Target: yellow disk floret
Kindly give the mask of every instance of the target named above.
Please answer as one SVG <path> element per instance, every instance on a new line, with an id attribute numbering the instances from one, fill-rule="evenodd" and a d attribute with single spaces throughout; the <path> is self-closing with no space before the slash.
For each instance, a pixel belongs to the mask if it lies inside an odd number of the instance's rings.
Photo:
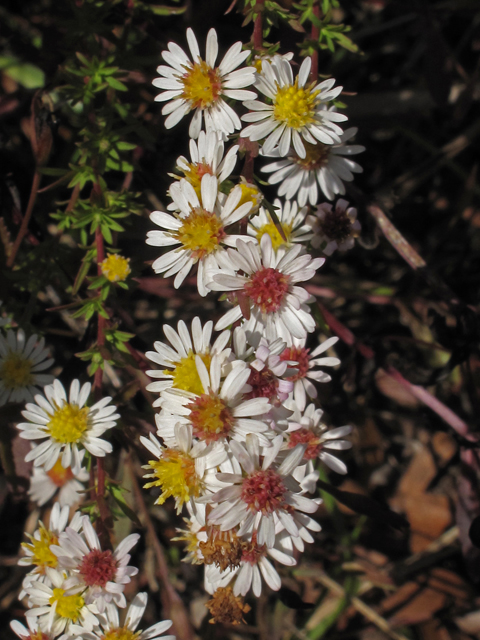
<path id="1" fill-rule="evenodd" d="M 330 147 L 319 142 L 312 144 L 304 141 L 305 152 L 306 152 L 305 158 L 301 158 L 294 152 L 289 158 L 305 170 L 317 170 L 327 165 L 330 153 Z"/>
<path id="2" fill-rule="evenodd" d="M 52 597 L 49 600 L 50 605 L 57 603 L 56 608 L 56 613 L 61 617 L 70 619 L 74 623 L 80 618 L 80 611 L 85 605 L 84 599 L 79 595 L 65 595 L 65 590 L 58 588 L 54 588 Z"/>
<path id="3" fill-rule="evenodd" d="M 205 61 L 200 61 L 193 64 L 186 74 L 181 78 L 184 86 L 182 95 L 181 97 L 191 102 L 192 108 L 199 108 L 203 109 L 211 106 L 216 101 L 220 94 L 222 86 L 221 79 L 218 69 L 211 68 Z"/>
<path id="4" fill-rule="evenodd" d="M 52 438 L 58 442 L 65 444 L 79 442 L 85 432 L 89 429 L 90 425 L 88 417 L 89 415 L 89 409 L 86 407 L 80 408 L 78 405 L 66 403 L 62 408 L 57 408 L 46 427 Z"/>
<path id="5" fill-rule="evenodd" d="M 272 241 L 272 246 L 275 251 L 281 246 L 289 244 L 292 230 L 292 225 L 290 224 L 281 223 L 281 227 L 285 236 L 285 239 L 283 239 L 277 227 L 272 221 L 260 227 L 261 228 L 257 230 L 256 237 L 259 243 L 264 234 L 268 234 Z"/>
<path id="6" fill-rule="evenodd" d="M 0 368 L 0 377 L 6 389 L 16 389 L 25 387 L 33 382 L 32 367 L 32 362 L 19 353 L 11 352 L 4 358 Z"/>
<path id="7" fill-rule="evenodd" d="M 173 387 L 187 391 L 199 395 L 201 395 L 204 391 L 198 372 L 195 361 L 195 354 L 190 350 L 187 356 L 176 363 L 173 372 L 169 370 L 165 370 L 164 373 L 173 375 Z M 198 354 L 206 366 L 208 371 L 212 357 L 208 354 Z"/>
<path id="8" fill-rule="evenodd" d="M 46 567 L 56 568 L 58 563 L 58 558 L 54 555 L 50 549 L 50 545 L 56 545 L 58 542 L 58 538 L 56 534 L 47 529 L 41 524 L 38 531 L 40 539 L 30 536 L 31 543 L 22 543 L 22 547 L 29 550 L 31 552 L 30 561 L 39 568 L 35 572 L 44 574 Z"/>
<path id="9" fill-rule="evenodd" d="M 164 449 L 162 456 L 159 460 L 149 462 L 148 467 L 154 472 L 144 477 L 149 478 L 156 478 L 144 486 L 144 488 L 149 488 L 156 485 L 162 489 L 162 494 L 156 499 L 156 504 L 163 504 L 168 497 L 174 497 L 176 502 L 177 512 L 179 512 L 185 502 L 200 495 L 202 487 L 202 482 L 196 472 L 194 459 L 186 453 L 172 449 Z"/>
<path id="10" fill-rule="evenodd" d="M 132 631 L 126 627 L 120 627 L 115 629 L 111 629 L 102 636 L 101 635 L 101 640 L 136 640 L 141 633 L 141 631 L 136 632 Z"/>
<path id="11" fill-rule="evenodd" d="M 250 211 L 249 210 L 249 215 L 253 215 L 258 211 L 260 206 L 263 199 L 263 195 L 256 185 L 252 183 L 247 183 L 244 179 L 239 185 L 242 191 L 242 195 L 240 200 L 237 206 L 238 207 L 246 203 L 252 203 L 252 207 Z"/>
<path id="12" fill-rule="evenodd" d="M 131 272 L 130 266 L 129 265 L 130 259 L 117 254 L 110 254 L 106 259 L 102 261 L 101 266 L 102 274 L 111 282 L 124 281 Z"/>
<path id="13" fill-rule="evenodd" d="M 192 185 L 199 199 L 201 198 L 201 181 L 204 175 L 208 174 L 214 176 L 213 171 L 210 165 L 204 161 L 197 163 L 188 163 L 188 168 L 180 169 L 184 175 L 185 179 Z"/>
<path id="14" fill-rule="evenodd" d="M 290 128 L 297 130 L 301 129 L 314 121 L 315 109 L 317 102 L 317 96 L 319 92 L 307 87 L 298 88 L 298 79 L 293 85 L 288 85 L 283 87 L 279 87 L 276 95 L 273 114 L 275 119 L 285 124 Z"/>
<path id="15" fill-rule="evenodd" d="M 192 251 L 193 256 L 196 260 L 200 260 L 217 249 L 220 243 L 226 235 L 223 226 L 221 219 L 213 212 L 209 212 L 201 208 L 196 208 L 191 211 L 189 216 L 183 220 L 183 224 L 174 234 L 184 248 Z"/>

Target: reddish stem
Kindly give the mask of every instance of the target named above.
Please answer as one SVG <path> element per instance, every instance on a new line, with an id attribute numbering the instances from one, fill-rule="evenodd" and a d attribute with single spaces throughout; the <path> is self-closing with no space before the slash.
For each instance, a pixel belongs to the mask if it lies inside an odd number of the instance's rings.
<path id="1" fill-rule="evenodd" d="M 311 57 L 312 61 L 310 76 L 311 81 L 316 83 L 318 80 L 318 49 L 316 48 Z M 319 33 L 319 27 L 312 23 L 311 32 L 311 39 L 317 43 L 318 43 Z M 316 18 L 320 19 L 320 8 L 317 2 L 313 7 L 313 13 Z"/>
<path id="2" fill-rule="evenodd" d="M 6 263 L 7 267 L 12 267 L 15 261 L 16 256 L 22 241 L 27 232 L 29 223 L 38 192 L 41 179 L 41 175 L 37 169 L 34 174 L 30 195 L 25 214 L 19 231 L 11 252 Z"/>
<path id="3" fill-rule="evenodd" d="M 263 23 L 262 16 L 264 1 L 266 0 L 258 0 L 256 7 L 258 12 L 255 19 L 254 23 L 253 38 L 253 45 L 255 50 L 258 51 L 263 48 Z"/>

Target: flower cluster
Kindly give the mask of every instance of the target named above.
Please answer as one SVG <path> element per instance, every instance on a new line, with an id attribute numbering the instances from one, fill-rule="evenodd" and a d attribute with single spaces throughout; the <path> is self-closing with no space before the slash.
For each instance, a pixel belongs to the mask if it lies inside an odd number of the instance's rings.
<path id="1" fill-rule="evenodd" d="M 331 429 L 322 421 L 323 411 L 307 399 L 317 399 L 317 384 L 331 380 L 325 369 L 340 364 L 337 358 L 326 353 L 338 340 L 332 337 L 311 347 L 316 327 L 310 304 L 313 300 L 305 285 L 326 260 L 313 254 L 319 249 L 326 255 L 350 248 L 359 229 L 355 212 L 343 200 L 332 206 L 318 203 L 319 188 L 328 199 L 345 192 L 344 183 L 362 169 L 347 157 L 363 151 L 363 147 L 345 144 L 357 131 L 338 126 L 348 118 L 336 110 L 335 101 L 342 89 L 330 78 L 319 83 L 310 77 L 311 59 L 306 57 L 295 78 L 289 56 L 265 56 L 250 67 L 237 68 L 249 57 L 236 42 L 216 67 L 218 46 L 215 30 L 208 32 L 205 60 L 190 28 L 187 35 L 191 58 L 173 42 L 162 55 L 168 66 L 160 66 L 154 85 L 164 90 L 156 99 L 164 102 L 167 129 L 192 110 L 190 157 L 180 156 L 166 211 L 153 211 L 151 221 L 160 228 L 148 232 L 147 243 L 165 249 L 153 263 L 154 272 L 173 277 L 176 289 L 196 267 L 198 293 L 203 297 L 219 291 L 232 306 L 214 323 L 195 317 L 190 327 L 181 319 L 176 328 L 164 324 L 165 341 L 157 341 L 147 357 L 160 368 L 146 372 L 155 380 L 146 389 L 157 394 L 156 433 L 140 439 L 151 456 L 146 468 L 147 489 L 155 487 L 157 505 L 173 497 L 178 514 L 187 509 L 186 527 L 178 536 L 187 543 L 187 561 L 205 565 L 205 589 L 214 596 L 207 604 L 215 621 L 239 623 L 247 611 L 240 598 L 250 591 L 260 596 L 263 581 L 274 591 L 282 586 L 277 563 L 288 567 L 296 564 L 295 551 L 302 551 L 320 527 L 312 517 L 321 501 L 314 497 L 319 463 L 343 475 L 348 469 L 334 453 L 351 447 L 343 438 L 351 432 L 349 425 Z M 278 199 L 270 206 L 252 179 L 232 177 L 242 144 L 233 144 L 226 152 L 227 136 L 241 128 L 241 120 L 248 124 L 239 135 L 250 144 L 260 142 L 260 156 L 276 158 L 274 163 L 264 167 L 272 184 L 279 184 Z M 227 101 L 241 101 L 247 111 L 239 119 Z M 212 330 L 221 332 L 213 341 Z"/>

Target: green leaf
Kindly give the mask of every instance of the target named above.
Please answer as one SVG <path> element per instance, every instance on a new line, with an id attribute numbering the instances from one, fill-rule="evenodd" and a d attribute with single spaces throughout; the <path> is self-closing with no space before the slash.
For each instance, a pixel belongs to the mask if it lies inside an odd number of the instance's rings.
<path id="1" fill-rule="evenodd" d="M 121 488 L 109 483 L 108 489 L 113 498 L 124 514 L 131 520 L 140 528 L 143 526 L 138 517 L 135 513 L 129 506 L 126 502 L 123 496 L 123 492 Z"/>
<path id="2" fill-rule="evenodd" d="M 22 62 L 13 56 L 0 56 L 0 67 L 6 75 L 26 89 L 37 89 L 45 86 L 45 74 L 39 67 L 27 62 Z"/>
<path id="3" fill-rule="evenodd" d="M 180 15 L 185 12 L 187 7 L 171 7 L 164 5 L 149 5 L 144 8 L 146 8 L 156 15 L 164 16 L 175 15 Z"/>
<path id="4" fill-rule="evenodd" d="M 127 86 L 115 78 L 111 76 L 107 76 L 106 80 L 109 86 L 114 89 L 121 91 L 126 91 L 128 90 Z"/>

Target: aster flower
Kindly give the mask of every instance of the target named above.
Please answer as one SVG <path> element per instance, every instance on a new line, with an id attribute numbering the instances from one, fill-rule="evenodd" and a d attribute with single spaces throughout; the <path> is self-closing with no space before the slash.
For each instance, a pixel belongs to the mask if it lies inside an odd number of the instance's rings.
<path id="1" fill-rule="evenodd" d="M 343 199 L 340 199 L 336 202 L 334 210 L 331 204 L 326 203 L 322 204 L 317 208 L 316 217 L 314 224 L 314 235 L 310 244 L 316 248 L 320 248 L 325 255 L 330 256 L 337 250 L 344 252 L 354 247 L 354 239 L 360 234 L 361 226 L 357 218 L 357 211 L 354 207 L 349 207 L 349 203 Z"/>
<path id="2" fill-rule="evenodd" d="M 224 245 L 233 246 L 239 236 L 227 235 L 225 229 L 248 214 L 251 208 L 251 203 L 239 205 L 242 194 L 240 186 L 234 188 L 222 206 L 216 211 L 218 187 L 217 179 L 213 175 L 205 174 L 201 180 L 201 198 L 199 199 L 192 185 L 184 178 L 170 187 L 170 194 L 180 214 L 176 215 L 158 211 L 153 212 L 150 217 L 153 222 L 164 230 L 148 231 L 146 244 L 157 246 L 175 246 L 175 248 L 156 259 L 152 265 L 155 273 L 163 273 L 165 278 L 175 274 L 174 287 L 179 288 L 195 263 L 198 264 L 197 282 L 199 294 L 204 296 L 209 292 L 205 287 L 207 271 L 222 264 L 225 257 Z"/>
<path id="3" fill-rule="evenodd" d="M 308 208 L 304 207 L 299 210 L 296 202 L 287 201 L 283 203 L 277 198 L 273 203 L 276 210 L 276 214 L 285 238 L 282 237 L 269 212 L 265 208 L 261 207 L 258 215 L 250 219 L 247 230 L 248 234 L 256 238 L 259 243 L 264 234 L 268 234 L 271 238 L 274 251 L 281 247 L 288 247 L 295 243 L 306 243 L 313 235 L 312 227 L 310 223 L 312 216 L 307 216 Z"/>
<path id="4" fill-rule="evenodd" d="M 339 143 L 342 130 L 335 122 L 346 121 L 347 117 L 327 107 L 327 103 L 333 100 L 341 93 L 342 87 L 332 88 L 336 80 L 330 79 L 317 84 L 307 84 L 311 66 L 311 57 L 305 58 L 300 68 L 297 78 L 294 79 L 291 64 L 277 55 L 272 62 L 263 61 L 261 76 L 257 77 L 256 86 L 272 102 L 271 106 L 256 100 L 247 100 L 244 104 L 251 112 L 241 117 L 244 122 L 253 122 L 241 132 L 241 136 L 254 141 L 266 138 L 262 148 L 263 153 L 270 154 L 277 145 L 281 157 L 286 156 L 292 145 L 299 157 L 306 158 L 304 140 L 312 145 L 318 142 L 329 145 Z"/>
<path id="5" fill-rule="evenodd" d="M 166 440 L 171 436 L 175 423 L 190 424 L 194 438 L 206 443 L 224 442 L 228 439 L 245 440 L 246 435 L 253 432 L 261 434 L 269 429 L 268 424 L 259 419 L 270 410 L 270 404 L 266 398 L 255 398 L 247 399 L 246 394 L 252 389 L 247 383 L 251 370 L 242 362 L 236 363 L 223 381 L 221 377 L 221 362 L 218 355 L 213 355 L 208 369 L 199 356 L 195 357 L 197 369 L 202 385 L 202 394 L 197 394 L 177 389 L 168 389 L 163 392 L 162 412 L 156 416 L 157 434 Z M 268 440 L 261 435 L 262 444 L 268 445 Z"/>
<path id="6" fill-rule="evenodd" d="M 240 176 L 240 182 L 238 185 L 242 192 L 242 196 L 240 200 L 239 206 L 247 203 L 251 203 L 251 208 L 249 212 L 249 217 L 255 215 L 259 210 L 261 204 L 264 198 L 263 194 L 256 184 L 252 182 L 247 181 L 244 176 Z"/>
<path id="7" fill-rule="evenodd" d="M 84 483 L 89 480 L 89 472 L 82 466 L 76 470 L 70 467 L 64 468 L 59 458 L 49 471 L 45 471 L 42 467 L 34 467 L 32 476 L 30 480 L 30 487 L 28 493 L 32 501 L 36 502 L 38 506 L 42 506 L 48 502 L 58 491 L 58 503 L 62 506 L 72 506 L 78 503 L 82 500 L 85 489 Z M 86 452 L 82 449 L 79 453 L 81 463 Z"/>
<path id="8" fill-rule="evenodd" d="M 351 442 L 341 439 L 352 432 L 352 426 L 343 426 L 329 430 L 322 420 L 323 411 L 313 404 L 309 404 L 302 416 L 299 412 L 289 420 L 286 434 L 287 438 L 285 447 L 290 450 L 301 444 L 306 446 L 303 456 L 303 461 L 312 461 L 317 458 L 334 471 L 340 474 L 347 474 L 347 469 L 345 463 L 334 456 L 330 451 L 338 451 L 351 449 Z M 314 470 L 312 465 L 306 472 L 310 473 Z"/>
<path id="9" fill-rule="evenodd" d="M 361 173 L 364 169 L 349 157 L 363 152 L 365 147 L 358 145 L 345 145 L 357 132 L 358 128 L 350 128 L 340 135 L 340 144 L 327 145 L 320 143 L 313 144 L 305 142 L 306 155 L 302 158 L 292 148 L 286 157 L 281 156 L 278 149 L 270 152 L 268 156 L 278 159 L 260 170 L 271 174 L 268 180 L 269 184 L 280 184 L 278 190 L 278 196 L 284 196 L 289 200 L 296 197 L 298 203 L 302 208 L 308 202 L 313 206 L 317 204 L 319 199 L 318 186 L 328 200 L 333 200 L 336 194 L 345 195 L 345 187 L 343 182 L 351 182 L 354 178 L 354 173 Z"/>
<path id="10" fill-rule="evenodd" d="M 270 548 L 265 545 L 258 545 L 257 540 L 257 533 L 252 534 L 250 541 L 242 541 L 238 566 L 222 571 L 217 566 L 211 565 L 206 570 L 206 583 L 208 592 L 212 593 L 219 587 L 227 586 L 235 576 L 233 588 L 234 595 L 244 596 L 252 589 L 254 596 L 259 597 L 262 591 L 262 578 L 273 591 L 278 591 L 281 587 L 281 578 L 268 556 L 286 566 L 296 566 L 296 561 L 293 555 L 293 547 L 290 536 L 284 532 L 275 538 L 275 546 Z"/>
<path id="11" fill-rule="evenodd" d="M 137 594 L 129 607 L 124 623 L 121 625 L 117 608 L 110 603 L 106 607 L 105 615 L 98 615 L 101 628 L 92 633 L 85 633 L 81 626 L 79 629 L 75 628 L 75 632 L 82 636 L 83 640 L 155 640 L 171 627 L 173 621 L 167 620 L 156 623 L 144 631 L 138 631 L 136 630 L 144 613 L 148 599 L 148 595 L 142 592 Z M 175 640 L 175 636 L 171 635 L 162 636 L 160 640 Z"/>
<path id="12" fill-rule="evenodd" d="M 36 581 L 24 588 L 29 597 L 29 604 L 32 608 L 26 612 L 26 618 L 37 621 L 38 627 L 42 632 L 50 634 L 54 637 L 60 636 L 58 640 L 68 640 L 73 634 L 73 628 L 74 624 L 84 632 L 91 632 L 94 628 L 99 626 L 98 610 L 95 604 L 86 604 L 82 594 L 85 586 L 70 587 L 70 580 L 65 578 L 64 574 L 49 568 L 47 572 L 52 586 Z"/>
<path id="13" fill-rule="evenodd" d="M 219 185 L 229 177 L 233 170 L 237 161 L 238 145 L 231 146 L 224 158 L 224 143 L 217 132 L 211 130 L 206 132 L 201 131 L 197 140 L 190 139 L 189 146 L 190 150 L 191 162 L 183 156 L 179 157 L 176 162 L 177 168 L 183 175 L 183 176 L 193 187 L 198 198 L 201 199 L 201 180 L 204 174 L 209 174 L 216 177 Z M 173 203 L 166 208 L 169 210 L 175 210 L 177 204 Z"/>
<path id="14" fill-rule="evenodd" d="M 8 402 L 15 402 L 22 403 L 33 399 L 33 395 L 39 391 L 39 387 L 43 387 L 53 381 L 53 376 L 42 372 L 52 366 L 54 360 L 49 357 L 49 351 L 45 348 L 45 342 L 43 338 L 39 340 L 37 334 L 31 335 L 27 341 L 23 330 L 19 329 L 16 334 L 12 329 L 7 332 L 6 338 L 0 335 L 0 407 Z"/>
<path id="15" fill-rule="evenodd" d="M 238 42 L 231 46 L 218 67 L 215 66 L 218 53 L 218 43 L 216 31 L 211 28 L 207 36 L 205 61 L 200 56 L 198 44 L 193 31 L 189 28 L 186 33 L 192 61 L 178 44 L 172 42 L 168 43 L 168 51 L 162 51 L 162 57 L 169 66 L 161 65 L 156 69 L 161 77 L 154 80 L 153 85 L 164 90 L 154 100 L 164 102 L 171 101 L 163 107 L 162 114 L 168 116 L 164 126 L 169 129 L 176 125 L 190 111 L 195 110 L 189 129 L 190 138 L 198 138 L 202 127 L 202 115 L 205 119 L 205 129 L 230 134 L 242 127 L 240 121 L 234 110 L 226 103 L 225 98 L 237 100 L 250 100 L 256 97 L 255 93 L 244 88 L 253 84 L 255 77 L 255 67 L 238 68 L 251 53 L 242 50 L 242 43 Z"/>
<path id="16" fill-rule="evenodd" d="M 154 344 L 155 351 L 150 351 L 145 354 L 147 358 L 161 367 L 161 370 L 150 370 L 145 373 L 151 377 L 159 380 L 148 385 L 147 390 L 159 393 L 171 387 L 199 394 L 203 392 L 202 384 L 198 374 L 195 359 L 197 354 L 208 368 L 213 355 L 217 354 L 222 361 L 230 355 L 230 349 L 225 349 L 230 337 L 230 331 L 224 331 L 216 338 L 215 343 L 211 344 L 213 321 L 208 321 L 203 328 L 199 316 L 193 319 L 190 333 L 183 320 L 178 321 L 177 332 L 170 325 L 164 325 L 163 329 L 170 345 L 157 341 Z M 161 398 L 152 405 L 157 406 L 161 404 Z"/>
<path id="17" fill-rule="evenodd" d="M 101 614 L 105 609 L 106 603 L 112 602 L 117 606 L 122 608 L 126 606 L 126 600 L 123 591 L 125 587 L 138 572 L 137 567 L 127 566 L 130 559 L 129 552 L 141 537 L 137 534 L 132 534 L 124 538 L 113 553 L 109 550 L 102 551 L 100 542 L 88 516 L 82 516 L 81 521 L 81 527 L 80 532 L 68 526 L 65 531 L 59 535 L 57 544 L 50 545 L 51 552 L 55 554 L 58 559 L 58 571 L 65 570 L 69 572 L 69 589 L 80 586 L 82 597 L 87 605 L 94 603 Z"/>
<path id="18" fill-rule="evenodd" d="M 109 282 L 124 282 L 131 272 L 130 263 L 130 258 L 126 258 L 118 254 L 110 254 L 100 263 L 101 272 Z"/>
<path id="19" fill-rule="evenodd" d="M 21 544 L 25 556 L 18 561 L 19 566 L 29 566 L 34 568 L 27 574 L 25 584 L 29 584 L 33 580 L 47 575 L 47 568 L 51 568 L 56 569 L 58 565 L 58 560 L 54 553 L 51 551 L 50 546 L 56 544 L 59 536 L 64 530 L 67 525 L 69 518 L 69 507 L 65 506 L 61 507 L 59 503 L 55 503 L 50 513 L 48 527 L 46 527 L 41 520 L 33 535 L 26 534 L 30 542 Z M 70 526 L 77 529 L 80 525 L 79 515 L 75 514 Z"/>
<path id="20" fill-rule="evenodd" d="M 313 259 L 307 254 L 301 255 L 302 248 L 299 244 L 289 248 L 280 248 L 274 253 L 271 238 L 267 233 L 261 237 L 260 246 L 255 242 L 237 241 L 237 250 L 228 249 L 228 257 L 235 271 L 222 270 L 212 271 L 208 288 L 217 291 L 237 291 L 244 297 L 243 307 L 249 307 L 251 317 L 242 324 L 246 332 L 258 331 L 265 334 L 266 339 L 272 340 L 280 337 L 287 342 L 291 342 L 292 337 L 303 338 L 310 332 L 315 331 L 315 323 L 306 304 L 310 297 L 307 291 L 296 285 L 312 278 L 319 267 L 324 263 L 324 259 Z M 240 303 L 218 321 L 215 328 L 219 330 L 225 328 L 242 317 L 242 309 Z M 241 270 L 245 275 L 234 273 Z"/>
<path id="21" fill-rule="evenodd" d="M 271 341 L 257 333 L 249 336 L 250 341 L 255 347 L 248 347 L 247 336 L 242 326 L 234 329 L 233 341 L 235 358 L 246 361 L 250 369 L 250 375 L 247 382 L 252 389 L 246 394 L 246 398 L 265 397 L 272 405 L 277 406 L 286 401 L 289 395 L 293 390 L 293 382 L 286 380 L 287 374 L 292 374 L 295 370 L 289 370 L 287 362 L 281 360 L 280 354 L 285 350 L 286 344 L 282 339 Z"/>
<path id="22" fill-rule="evenodd" d="M 285 349 L 280 356 L 281 360 L 290 363 L 296 370 L 289 379 L 294 385 L 293 392 L 293 404 L 299 411 L 303 411 L 306 405 L 306 396 L 314 400 L 317 396 L 317 390 L 314 383 L 325 383 L 331 381 L 331 376 L 316 367 L 331 367 L 340 364 L 340 360 L 338 358 L 326 356 L 318 357 L 339 341 L 337 337 L 332 337 L 319 344 L 310 354 L 310 350 L 305 347 L 306 343 L 306 339 L 293 339 L 293 344 Z"/>
<path id="23" fill-rule="evenodd" d="M 282 525 L 291 536 L 298 537 L 299 531 L 293 514 L 297 511 L 309 513 L 316 511 L 318 506 L 316 502 L 300 495 L 300 487 L 294 479 L 292 475 L 303 457 L 306 445 L 299 445 L 288 454 L 279 465 L 277 457 L 283 442 L 283 436 L 279 435 L 272 442 L 272 446 L 264 450 L 263 459 L 260 463 L 260 450 L 258 438 L 254 433 L 246 437 L 246 447 L 235 441 L 230 442 L 231 451 L 243 469 L 241 474 L 222 473 L 217 475 L 218 479 L 231 485 L 211 495 L 209 500 L 216 505 L 208 516 L 207 522 L 219 525 L 222 530 L 226 531 L 239 525 L 238 535 L 257 533 L 257 545 L 266 545 L 269 549 L 275 545 L 277 524 Z"/>
<path id="24" fill-rule="evenodd" d="M 45 634 L 40 631 L 38 627 L 37 620 L 32 618 L 28 618 L 26 619 L 28 626 L 28 628 L 18 621 L 14 620 L 10 622 L 10 627 L 20 640 L 52 640 L 53 636 L 50 634 Z"/>
<path id="25" fill-rule="evenodd" d="M 99 437 L 108 429 L 114 427 L 119 416 L 114 405 L 109 405 L 112 397 L 105 397 L 91 407 L 85 406 L 91 389 L 91 383 L 85 383 L 81 388 L 79 381 L 75 380 L 71 383 L 68 401 L 64 386 L 56 379 L 53 384 L 45 387 L 45 397 L 39 394 L 35 396 L 35 404 L 28 403 L 22 414 L 29 422 L 17 424 L 17 428 L 21 431 L 20 437 L 29 440 L 45 440 L 40 444 L 35 446 L 25 457 L 26 462 L 33 460 L 35 466 L 43 466 L 45 471 L 50 471 L 61 456 L 62 467 L 71 467 L 77 470 L 81 467 L 80 450 L 84 448 L 94 456 L 103 457 L 112 451 L 112 445 Z"/>
<path id="26" fill-rule="evenodd" d="M 154 479 L 147 483 L 143 488 L 160 487 L 162 492 L 154 504 L 163 504 L 168 497 L 174 497 L 178 514 L 185 503 L 193 499 L 197 498 L 207 490 L 215 486 L 215 476 L 209 473 L 224 461 L 227 456 L 224 448 L 221 444 L 200 442 L 193 443 L 192 432 L 192 426 L 183 424 L 176 424 L 174 428 L 174 446 L 163 447 L 151 433 L 149 438 L 139 437 L 142 443 L 158 460 L 152 460 L 143 468 L 152 472 L 143 477 Z"/>

